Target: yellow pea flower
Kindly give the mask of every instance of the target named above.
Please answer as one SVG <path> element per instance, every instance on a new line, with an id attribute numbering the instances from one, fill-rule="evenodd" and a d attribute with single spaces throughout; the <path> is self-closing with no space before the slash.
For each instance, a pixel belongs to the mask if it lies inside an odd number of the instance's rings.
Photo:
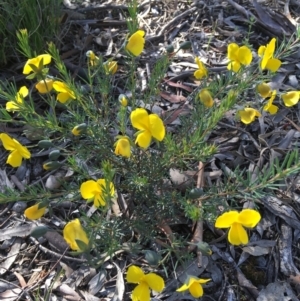
<path id="1" fill-rule="evenodd" d="M 133 127 L 139 130 L 135 143 L 141 147 L 145 149 L 149 147 L 150 143 L 151 143 L 152 137 L 159 141 L 163 140 L 165 136 L 165 128 L 163 122 L 158 115 L 154 114 L 149 114 L 146 110 L 142 108 L 138 108 L 131 112 L 130 118 Z"/>
<path id="2" fill-rule="evenodd" d="M 186 283 L 175 291 L 180 292 L 182 292 L 188 290 L 189 290 L 190 294 L 195 298 L 199 298 L 203 296 L 203 291 L 202 284 L 204 284 L 211 280 L 212 279 L 198 279 L 198 278 L 193 276 L 189 276 L 188 279 L 187 283 Z"/>
<path id="3" fill-rule="evenodd" d="M 279 108 L 277 107 L 279 106 L 273 105 L 273 102 L 276 96 L 276 90 L 275 90 L 271 92 L 272 94 L 265 106 L 264 105 L 263 110 L 268 112 L 272 115 L 276 114 Z"/>
<path id="4" fill-rule="evenodd" d="M 124 94 L 120 94 L 118 99 L 120 103 L 123 107 L 126 107 L 128 104 L 128 100 Z"/>
<path id="5" fill-rule="evenodd" d="M 105 206 L 104 191 L 106 187 L 106 183 L 105 179 L 98 179 L 97 181 L 91 180 L 89 180 L 81 184 L 80 191 L 83 198 L 89 201 L 94 201 L 94 206 L 96 207 Z M 110 195 L 113 196 L 115 192 L 113 183 L 110 183 Z"/>
<path id="6" fill-rule="evenodd" d="M 25 210 L 24 214 L 26 217 L 27 218 L 31 220 L 35 220 L 38 219 L 44 215 L 46 210 L 46 207 L 40 207 L 39 204 L 36 204 L 30 207 Z"/>
<path id="7" fill-rule="evenodd" d="M 140 268 L 136 266 L 132 266 L 128 268 L 126 279 L 128 283 L 131 283 L 138 284 L 133 291 L 131 297 L 133 301 L 150 301 L 150 289 L 151 289 L 156 292 L 160 292 L 164 289 L 165 285 L 163 278 L 158 275 L 154 273 L 144 274 L 143 270 Z"/>
<path id="8" fill-rule="evenodd" d="M 76 99 L 75 93 L 74 93 L 66 83 L 59 81 L 54 81 L 53 84 L 53 88 L 58 92 L 59 92 L 57 96 L 57 100 L 62 103 L 66 103 L 68 101 L 72 99 Z"/>
<path id="9" fill-rule="evenodd" d="M 87 245 L 89 244 L 89 240 L 86 233 L 82 227 L 80 222 L 78 218 L 67 223 L 63 230 L 63 236 L 66 241 L 69 245 L 72 250 L 79 251 L 86 251 L 79 247 L 76 241 L 80 241 Z"/>
<path id="10" fill-rule="evenodd" d="M 249 240 L 248 235 L 244 227 L 249 228 L 253 228 L 257 225 L 261 218 L 261 216 L 259 212 L 255 210 L 251 209 L 245 209 L 240 212 L 235 211 L 231 211 L 223 213 L 222 215 L 218 217 L 215 223 L 215 228 L 230 228 L 228 235 L 228 241 L 233 245 L 247 244 Z"/>
<path id="11" fill-rule="evenodd" d="M 144 48 L 145 41 L 144 37 L 145 33 L 143 30 L 138 30 L 138 31 L 131 35 L 125 48 L 128 51 L 133 55 L 135 56 L 139 56 L 142 52 Z"/>
<path id="12" fill-rule="evenodd" d="M 274 53 L 275 49 L 276 38 L 274 38 L 265 46 L 260 46 L 258 50 L 258 55 L 263 58 L 262 59 L 260 63 L 260 66 L 262 70 L 267 69 L 273 72 L 275 72 L 279 69 L 281 65 L 281 61 L 279 59 L 273 58 Z"/>
<path id="13" fill-rule="evenodd" d="M 35 86 L 39 93 L 44 94 L 48 93 L 53 89 L 53 85 L 54 81 L 52 79 L 48 78 L 44 79 L 46 80 L 42 80 L 38 82 Z"/>
<path id="14" fill-rule="evenodd" d="M 22 164 L 22 160 L 23 158 L 28 159 L 32 156 L 31 155 L 28 149 L 22 145 L 16 140 L 15 139 L 10 137 L 7 134 L 4 133 L 0 134 L 0 140 L 2 141 L 3 147 L 7 150 L 11 152 L 8 157 L 6 163 L 11 165 L 13 167 L 18 167 Z"/>
<path id="15" fill-rule="evenodd" d="M 238 113 L 242 122 L 245 124 L 249 124 L 255 120 L 255 117 L 259 117 L 261 116 L 260 112 L 255 109 L 251 108 L 243 108 L 245 109 L 238 112 Z"/>
<path id="16" fill-rule="evenodd" d="M 86 56 L 87 56 L 89 60 L 89 64 L 93 67 L 97 65 L 99 62 L 99 57 L 95 55 L 95 53 L 91 50 L 90 50 L 86 52 Z"/>
<path id="17" fill-rule="evenodd" d="M 32 69 L 31 65 L 35 66 L 38 70 L 38 72 L 42 71 L 43 67 L 48 64 L 51 63 L 51 56 L 48 54 L 41 54 L 43 55 L 38 55 L 37 57 L 30 59 L 28 59 L 24 66 L 23 70 L 23 74 L 28 74 L 32 72 L 36 73 L 36 71 Z"/>
<path id="18" fill-rule="evenodd" d="M 289 91 L 281 96 L 285 105 L 285 106 L 290 107 L 295 105 L 299 102 L 300 92 L 300 91 Z"/>
<path id="19" fill-rule="evenodd" d="M 196 79 L 203 79 L 201 78 L 206 77 L 208 76 L 208 72 L 205 66 L 200 60 L 197 56 L 195 59 L 196 64 L 198 65 L 198 69 L 194 72 L 194 75 Z"/>
<path id="20" fill-rule="evenodd" d="M 228 45 L 227 52 L 227 56 L 230 61 L 231 62 L 227 65 L 227 69 L 236 72 L 240 71 L 241 65 L 249 65 L 252 61 L 252 54 L 250 49 L 246 46 L 239 47 L 236 43 L 232 43 Z"/>
<path id="21" fill-rule="evenodd" d="M 131 147 L 129 138 L 126 136 L 118 136 L 118 139 L 116 143 L 115 144 L 115 154 L 118 155 L 129 158 L 131 155 Z"/>
<path id="22" fill-rule="evenodd" d="M 263 83 L 257 85 L 257 92 L 262 96 L 260 97 L 266 98 L 272 96 L 272 93 L 271 88 L 269 84 L 263 82 Z"/>
<path id="23" fill-rule="evenodd" d="M 22 86 L 17 93 L 14 100 L 8 101 L 6 104 L 6 109 L 8 112 L 12 112 L 20 110 L 20 108 L 18 104 L 23 104 L 23 100 L 27 95 L 28 97 L 28 90 L 26 86 Z"/>
<path id="24" fill-rule="evenodd" d="M 214 102 L 214 101 L 209 91 L 210 90 L 204 89 L 202 89 L 199 93 L 199 97 L 200 101 L 204 104 L 205 107 L 209 108 L 213 106 Z"/>
<path id="25" fill-rule="evenodd" d="M 108 61 L 104 63 L 103 64 L 103 65 L 105 69 L 107 75 L 109 74 L 113 74 L 112 75 L 116 73 L 118 68 L 117 61 Z"/>

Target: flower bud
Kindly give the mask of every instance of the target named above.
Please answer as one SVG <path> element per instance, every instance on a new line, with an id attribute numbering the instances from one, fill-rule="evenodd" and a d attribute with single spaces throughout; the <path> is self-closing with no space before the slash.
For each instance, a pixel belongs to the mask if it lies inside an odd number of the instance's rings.
<path id="1" fill-rule="evenodd" d="M 33 229 L 30 234 L 30 236 L 31 236 L 37 239 L 41 237 L 46 234 L 47 231 L 49 231 L 49 228 L 45 226 L 38 226 L 34 228 Z"/>
<path id="2" fill-rule="evenodd" d="M 57 169 L 63 165 L 60 162 L 56 161 L 49 161 L 43 164 L 43 168 L 46 170 L 52 170 Z"/>
<path id="3" fill-rule="evenodd" d="M 49 148 L 54 146 L 52 142 L 49 140 L 42 140 L 38 142 L 38 147 L 44 149 Z"/>
<path id="4" fill-rule="evenodd" d="M 87 127 L 86 123 L 82 123 L 82 124 L 76 126 L 72 129 L 72 133 L 74 136 L 78 136 L 82 134 L 86 131 Z"/>
<path id="5" fill-rule="evenodd" d="M 59 157 L 61 154 L 59 150 L 54 150 L 50 152 L 49 155 L 49 159 L 53 161 L 56 161 Z"/>
<path id="6" fill-rule="evenodd" d="M 119 101 L 122 106 L 126 107 L 128 105 L 128 101 L 125 95 L 124 94 L 120 94 L 118 98 Z"/>
<path id="7" fill-rule="evenodd" d="M 183 49 L 186 50 L 191 48 L 191 42 L 190 41 L 186 41 L 184 42 L 179 45 L 179 49 Z"/>
<path id="8" fill-rule="evenodd" d="M 174 47 L 171 43 L 171 45 L 166 46 L 166 51 L 171 54 L 172 53 L 174 52 Z"/>

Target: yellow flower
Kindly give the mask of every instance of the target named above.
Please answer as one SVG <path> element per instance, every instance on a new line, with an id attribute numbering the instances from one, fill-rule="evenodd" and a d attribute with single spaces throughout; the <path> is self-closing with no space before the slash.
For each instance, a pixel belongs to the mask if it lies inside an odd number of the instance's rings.
<path id="1" fill-rule="evenodd" d="M 88 57 L 90 65 L 92 66 L 96 66 L 99 62 L 99 57 L 95 55 L 95 53 L 91 50 L 90 50 L 86 52 L 86 56 Z"/>
<path id="2" fill-rule="evenodd" d="M 272 94 L 265 106 L 264 105 L 263 110 L 268 112 L 272 115 L 276 114 L 279 108 L 277 107 L 279 106 L 273 105 L 273 102 L 276 96 L 276 90 L 275 90 L 271 92 L 273 93 Z"/>
<path id="3" fill-rule="evenodd" d="M 46 207 L 43 207 L 39 205 L 41 204 L 36 204 L 30 207 L 25 210 L 24 214 L 26 217 L 27 218 L 31 220 L 35 220 L 38 219 L 44 215 L 46 210 Z"/>
<path id="4" fill-rule="evenodd" d="M 53 86 L 53 87 L 57 92 L 61 92 L 57 94 L 57 100 L 62 103 L 66 103 L 68 101 L 72 99 L 76 99 L 75 93 L 74 93 L 66 83 L 58 81 L 54 81 Z"/>
<path id="5" fill-rule="evenodd" d="M 194 72 L 194 75 L 196 79 L 202 79 L 202 78 L 207 76 L 208 74 L 208 72 L 205 66 L 200 60 L 197 56 L 195 59 L 196 64 L 198 65 L 198 69 Z"/>
<path id="6" fill-rule="evenodd" d="M 267 85 L 269 84 L 263 82 L 263 83 L 257 85 L 257 90 L 260 95 L 264 98 L 272 96 L 272 93 L 270 85 Z"/>
<path id="7" fill-rule="evenodd" d="M 128 268 L 126 279 L 128 283 L 131 283 L 138 284 L 133 291 L 131 297 L 133 301 L 150 301 L 150 289 L 154 290 L 152 291 L 160 292 L 164 289 L 165 285 L 163 278 L 158 275 L 154 273 L 150 273 L 146 275 L 144 273 L 141 268 L 140 268 L 136 266 L 132 266 Z"/>
<path id="8" fill-rule="evenodd" d="M 94 206 L 97 207 L 101 206 L 105 206 L 105 202 L 104 195 L 106 188 L 106 183 L 105 179 L 98 179 L 97 181 L 91 180 L 89 180 L 81 184 L 80 191 L 83 198 L 89 201 L 94 201 Z M 113 196 L 115 192 L 113 183 L 110 183 L 110 195 Z"/>
<path id="9" fill-rule="evenodd" d="M 145 33 L 143 30 L 138 30 L 138 31 L 131 35 L 131 36 L 128 40 L 128 42 L 125 48 L 128 51 L 135 56 L 139 56 L 142 52 L 144 48 L 145 41 L 144 37 Z"/>
<path id="10" fill-rule="evenodd" d="M 87 245 L 89 244 L 89 240 L 86 233 L 82 227 L 80 222 L 78 218 L 67 223 L 63 230 L 63 236 L 66 241 L 69 245 L 72 250 L 79 251 L 84 251 L 86 250 L 80 248 L 76 241 L 80 241 Z"/>
<path id="11" fill-rule="evenodd" d="M 252 54 L 250 49 L 246 46 L 239 47 L 236 43 L 232 43 L 228 45 L 228 51 L 227 56 L 230 61 L 230 62 L 227 66 L 228 71 L 229 70 L 233 70 L 234 72 L 238 72 L 240 69 L 241 65 L 249 65 L 252 61 Z"/>
<path id="12" fill-rule="evenodd" d="M 23 158 L 28 159 L 32 156 L 31 155 L 27 148 L 23 146 L 16 140 L 10 137 L 7 134 L 3 133 L 1 134 L 0 135 L 0 140 L 2 140 L 3 146 L 6 150 L 11 151 L 6 162 L 6 163 L 11 165 L 13 167 L 18 167 L 22 164 L 22 160 Z"/>
<path id="13" fill-rule="evenodd" d="M 235 211 L 231 211 L 223 213 L 222 215 L 218 217 L 215 223 L 215 228 L 229 228 L 228 238 L 229 242 L 233 245 L 247 244 L 249 239 L 246 231 L 243 227 L 253 228 L 257 225 L 261 218 L 260 214 L 258 211 L 251 209 L 245 209 L 240 212 Z"/>
<path id="14" fill-rule="evenodd" d="M 109 74 L 113 74 L 112 75 L 116 73 L 118 68 L 117 61 L 108 61 L 103 64 L 103 65 L 105 69 L 107 75 Z"/>
<path id="15" fill-rule="evenodd" d="M 163 122 L 158 115 L 154 114 L 149 115 L 147 111 L 142 108 L 138 108 L 131 112 L 130 118 L 133 127 L 139 130 L 135 143 L 136 143 L 141 147 L 145 149 L 149 147 L 150 143 L 151 143 L 152 137 L 159 141 L 163 140 L 165 136 L 165 128 Z"/>
<path id="16" fill-rule="evenodd" d="M 128 101 L 125 95 L 124 94 L 120 94 L 118 99 L 120 103 L 123 107 L 126 107 L 128 105 Z"/>
<path id="17" fill-rule="evenodd" d="M 28 90 L 26 86 L 22 86 L 17 93 L 14 100 L 8 101 L 6 104 L 6 109 L 8 112 L 12 112 L 20 110 L 20 108 L 18 104 L 23 104 L 23 100 L 27 95 L 28 97 Z"/>
<path id="18" fill-rule="evenodd" d="M 273 72 L 275 72 L 279 69 L 281 65 L 281 61 L 279 59 L 273 58 L 273 56 L 275 49 L 276 38 L 274 38 L 265 46 L 260 46 L 258 50 L 258 55 L 263 58 L 262 59 L 260 65 L 260 66 L 262 70 L 267 69 Z"/>
<path id="19" fill-rule="evenodd" d="M 300 91 L 289 91 L 281 96 L 284 102 L 285 106 L 290 107 L 295 105 L 299 102 L 300 92 Z"/>
<path id="20" fill-rule="evenodd" d="M 81 123 L 83 124 L 80 124 L 76 126 L 72 129 L 72 133 L 74 136 L 78 136 L 85 132 L 87 128 L 87 127 L 86 123 Z"/>
<path id="21" fill-rule="evenodd" d="M 118 155 L 129 158 L 131 155 L 131 147 L 129 138 L 126 136 L 118 136 L 118 139 L 116 143 L 115 144 L 115 154 Z"/>
<path id="22" fill-rule="evenodd" d="M 238 113 L 242 122 L 245 124 L 249 124 L 255 120 L 255 117 L 259 117 L 261 116 L 260 112 L 255 109 L 251 108 L 243 108 L 245 109 L 238 112 Z"/>
<path id="23" fill-rule="evenodd" d="M 210 90 L 204 89 L 202 89 L 199 93 L 199 97 L 201 102 L 203 103 L 205 107 L 209 108 L 213 106 L 214 102 L 214 101 L 209 91 Z"/>
<path id="24" fill-rule="evenodd" d="M 44 94 L 48 93 L 52 90 L 54 81 L 52 79 L 48 78 L 44 79 L 46 80 L 42 80 L 38 82 L 35 86 L 39 93 Z"/>
<path id="25" fill-rule="evenodd" d="M 36 72 L 30 65 L 36 66 L 35 67 L 39 70 L 37 71 L 41 71 L 45 65 L 51 63 L 51 56 L 48 54 L 43 54 L 31 59 L 28 59 L 23 69 L 23 74 L 28 74 L 32 72 L 36 73 Z"/>
<path id="26" fill-rule="evenodd" d="M 203 296 L 203 289 L 201 284 L 204 284 L 211 280 L 212 279 L 199 279 L 195 277 L 191 276 L 189 276 L 189 278 L 186 284 L 185 284 L 176 290 L 178 292 L 182 292 L 188 290 L 194 298 L 199 298 Z"/>

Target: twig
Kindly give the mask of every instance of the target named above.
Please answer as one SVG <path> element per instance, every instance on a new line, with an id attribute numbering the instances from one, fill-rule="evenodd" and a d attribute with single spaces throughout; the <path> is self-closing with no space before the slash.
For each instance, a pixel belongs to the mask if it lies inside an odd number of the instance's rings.
<path id="1" fill-rule="evenodd" d="M 181 19 L 196 11 L 198 8 L 194 6 L 193 7 L 187 10 L 174 18 L 169 22 L 162 27 L 158 34 L 152 37 L 147 38 L 146 41 L 151 42 L 156 39 L 160 38 L 164 35 L 165 31 L 175 23 Z"/>
<path id="2" fill-rule="evenodd" d="M 191 243 L 193 244 L 189 245 L 188 250 L 191 251 L 195 249 L 196 248 L 196 244 L 203 241 L 203 217 L 201 216 L 198 220 L 196 224 L 196 226 L 193 237 Z M 198 167 L 199 171 L 197 179 L 197 188 L 202 188 L 204 185 L 204 164 L 200 161 Z M 202 267 L 202 255 L 201 251 L 197 248 L 198 267 Z M 198 198 L 198 202 L 199 210 L 200 210 L 202 206 L 202 202 Z"/>
<path id="3" fill-rule="evenodd" d="M 254 138 L 253 138 L 251 134 L 245 130 L 239 127 L 233 126 L 226 123 L 220 122 L 219 120 L 218 124 L 223 126 L 231 128 L 242 132 L 248 135 L 249 138 L 253 143 L 256 149 L 260 152 L 261 150 L 261 148 Z"/>

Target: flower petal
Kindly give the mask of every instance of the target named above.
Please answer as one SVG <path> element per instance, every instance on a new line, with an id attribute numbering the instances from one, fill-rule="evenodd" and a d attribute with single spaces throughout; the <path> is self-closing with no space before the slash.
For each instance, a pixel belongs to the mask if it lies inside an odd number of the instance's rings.
<path id="1" fill-rule="evenodd" d="M 127 50 L 133 54 L 135 56 L 137 56 L 141 54 L 144 48 L 145 41 L 144 36 L 145 32 L 141 30 L 140 30 L 136 32 L 130 37 L 126 46 L 126 50 Z"/>
<path id="2" fill-rule="evenodd" d="M 266 47 L 267 46 L 260 46 L 258 50 L 258 54 L 261 58 L 262 57 L 265 51 Z"/>
<path id="3" fill-rule="evenodd" d="M 47 54 L 43 54 L 38 56 L 39 62 L 43 59 L 43 65 L 47 65 L 48 64 L 51 62 L 51 55 Z"/>
<path id="4" fill-rule="evenodd" d="M 42 80 L 38 82 L 35 86 L 39 93 L 44 94 L 48 93 L 52 90 L 53 86 L 53 82 L 55 82 L 51 79 L 47 78 L 44 80 Z"/>
<path id="5" fill-rule="evenodd" d="M 194 282 L 189 288 L 189 290 L 191 294 L 194 298 L 200 298 L 203 294 L 203 289 L 201 284 L 196 282 Z"/>
<path id="6" fill-rule="evenodd" d="M 29 92 L 27 87 L 26 86 L 22 86 L 19 90 L 18 92 L 24 99 L 27 95 L 28 97 Z"/>
<path id="7" fill-rule="evenodd" d="M 97 182 L 98 186 L 99 185 L 101 193 L 106 187 L 106 183 L 105 179 L 98 179 Z M 113 183 L 110 183 L 110 192 L 111 196 L 115 196 L 114 195 L 115 192 Z"/>
<path id="8" fill-rule="evenodd" d="M 238 56 L 239 46 L 235 43 L 230 43 L 227 48 L 227 56 L 229 60 L 236 61 L 238 60 Z"/>
<path id="9" fill-rule="evenodd" d="M 158 275 L 154 273 L 150 273 L 145 276 L 144 280 L 148 285 L 151 289 L 157 292 L 161 292 L 164 289 L 165 285 L 163 278 Z"/>
<path id="10" fill-rule="evenodd" d="M 82 241 L 83 243 L 87 245 L 89 244 L 89 240 L 86 233 L 82 227 L 80 222 L 79 219 L 75 219 L 66 224 L 66 225 L 63 230 L 63 236 L 66 241 L 70 246 L 71 249 L 76 251 L 80 250 L 80 251 L 84 251 L 85 250 L 81 250 L 77 243 L 76 240 Z"/>
<path id="11" fill-rule="evenodd" d="M 95 197 L 95 193 L 100 193 L 101 191 L 99 186 L 96 181 L 92 180 L 89 180 L 81 184 L 80 191 L 81 194 L 84 199 L 90 199 Z"/>
<path id="12" fill-rule="evenodd" d="M 300 93 L 299 91 L 291 91 L 284 94 L 281 96 L 284 102 L 285 106 L 289 107 L 292 106 L 296 105 L 299 101 Z"/>
<path id="13" fill-rule="evenodd" d="M 239 215 L 240 214 L 236 211 L 229 211 L 222 214 L 222 215 L 218 217 L 215 223 L 215 227 L 218 228 L 226 228 L 231 227 L 234 222 L 236 222 Z"/>
<path id="14" fill-rule="evenodd" d="M 70 100 L 70 96 L 69 93 L 62 92 L 57 95 L 57 99 L 60 103 L 64 104 L 65 103 L 69 100 Z"/>
<path id="15" fill-rule="evenodd" d="M 248 124 L 254 121 L 255 117 L 259 117 L 261 116 L 260 111 L 259 113 L 256 109 L 250 108 L 246 108 L 242 111 L 240 111 L 238 112 L 242 122 L 245 124 Z"/>
<path id="16" fill-rule="evenodd" d="M 269 84 L 262 82 L 264 83 L 262 83 L 258 85 L 257 86 L 257 90 L 260 95 L 264 98 L 271 96 L 271 88 Z"/>
<path id="17" fill-rule="evenodd" d="M 149 117 L 149 123 L 150 131 L 152 136 L 159 141 L 161 141 L 164 139 L 165 135 L 165 127 L 163 122 L 159 116 L 155 114 L 150 114 Z"/>
<path id="18" fill-rule="evenodd" d="M 31 155 L 28 149 L 24 146 L 20 144 L 17 140 L 13 139 L 14 142 L 17 150 L 23 158 L 28 159 L 32 156 Z"/>
<path id="19" fill-rule="evenodd" d="M 145 275 L 143 271 L 140 267 L 136 266 L 132 265 L 134 266 L 130 266 L 128 269 L 126 277 L 127 282 L 132 283 L 140 283 Z"/>
<path id="20" fill-rule="evenodd" d="M 209 108 L 213 106 L 214 102 L 212 97 L 210 93 L 207 89 L 202 89 L 199 93 L 199 97 L 201 102 L 203 103 L 205 107 Z"/>
<path id="21" fill-rule="evenodd" d="M 243 46 L 239 48 L 238 55 L 238 60 L 241 64 L 245 65 L 249 65 L 252 61 L 252 53 L 250 49 L 246 46 Z"/>
<path id="22" fill-rule="evenodd" d="M 141 108 L 138 108 L 131 112 L 130 116 L 131 122 L 133 127 L 139 130 L 145 130 L 150 131 L 149 119 L 149 115 L 147 111 L 145 109 Z"/>
<path id="23" fill-rule="evenodd" d="M 229 70 L 233 70 L 235 73 L 238 72 L 241 67 L 241 64 L 237 61 L 233 61 L 231 62 L 227 65 L 227 69 Z"/>
<path id="24" fill-rule="evenodd" d="M 6 109 L 8 112 L 12 112 L 20 110 L 20 108 L 18 104 L 14 101 L 8 101 L 6 104 Z"/>
<path id="25" fill-rule="evenodd" d="M 16 150 L 15 150 L 11 152 L 8 157 L 6 163 L 11 165 L 13 167 L 17 167 L 21 166 L 22 162 L 22 157 L 20 153 Z"/>
<path id="26" fill-rule="evenodd" d="M 3 146 L 6 150 L 12 151 L 16 149 L 16 146 L 14 140 L 8 135 L 4 133 L 2 133 L 1 135 L 0 133 L 0 138 L 2 142 Z"/>
<path id="27" fill-rule="evenodd" d="M 129 158 L 131 155 L 131 146 L 129 141 L 128 138 L 120 138 L 116 143 L 115 154 L 118 155 Z"/>
<path id="28" fill-rule="evenodd" d="M 189 285 L 187 284 L 183 284 L 183 285 L 175 291 L 180 292 L 181 292 L 185 291 L 189 289 Z"/>
<path id="29" fill-rule="evenodd" d="M 269 59 L 265 67 L 267 69 L 273 72 L 276 72 L 280 67 L 282 63 L 280 60 L 275 58 L 270 58 L 272 59 Z"/>
<path id="30" fill-rule="evenodd" d="M 24 214 L 26 217 L 27 218 L 31 220 L 35 220 L 38 219 L 44 215 L 46 210 L 46 207 L 43 207 L 39 208 L 39 204 L 36 204 L 30 207 L 25 210 Z"/>
<path id="31" fill-rule="evenodd" d="M 136 286 L 132 293 L 132 297 L 131 295 L 133 301 L 150 301 L 150 290 L 148 286 L 145 282 L 141 282 L 140 284 Z"/>
<path id="32" fill-rule="evenodd" d="M 145 131 L 142 132 L 138 134 L 136 139 L 135 142 L 138 146 L 145 149 L 149 147 L 150 143 L 151 143 L 152 137 L 150 132 L 145 130 Z"/>
<path id="33" fill-rule="evenodd" d="M 255 227 L 257 225 L 261 218 L 261 216 L 259 212 L 255 210 L 251 209 L 243 209 L 239 214 L 237 221 L 239 223 L 246 227 L 251 228 Z"/>
<path id="34" fill-rule="evenodd" d="M 247 244 L 248 242 L 248 236 L 246 231 L 241 224 L 234 222 L 230 228 L 228 235 L 228 241 L 233 245 Z"/>

